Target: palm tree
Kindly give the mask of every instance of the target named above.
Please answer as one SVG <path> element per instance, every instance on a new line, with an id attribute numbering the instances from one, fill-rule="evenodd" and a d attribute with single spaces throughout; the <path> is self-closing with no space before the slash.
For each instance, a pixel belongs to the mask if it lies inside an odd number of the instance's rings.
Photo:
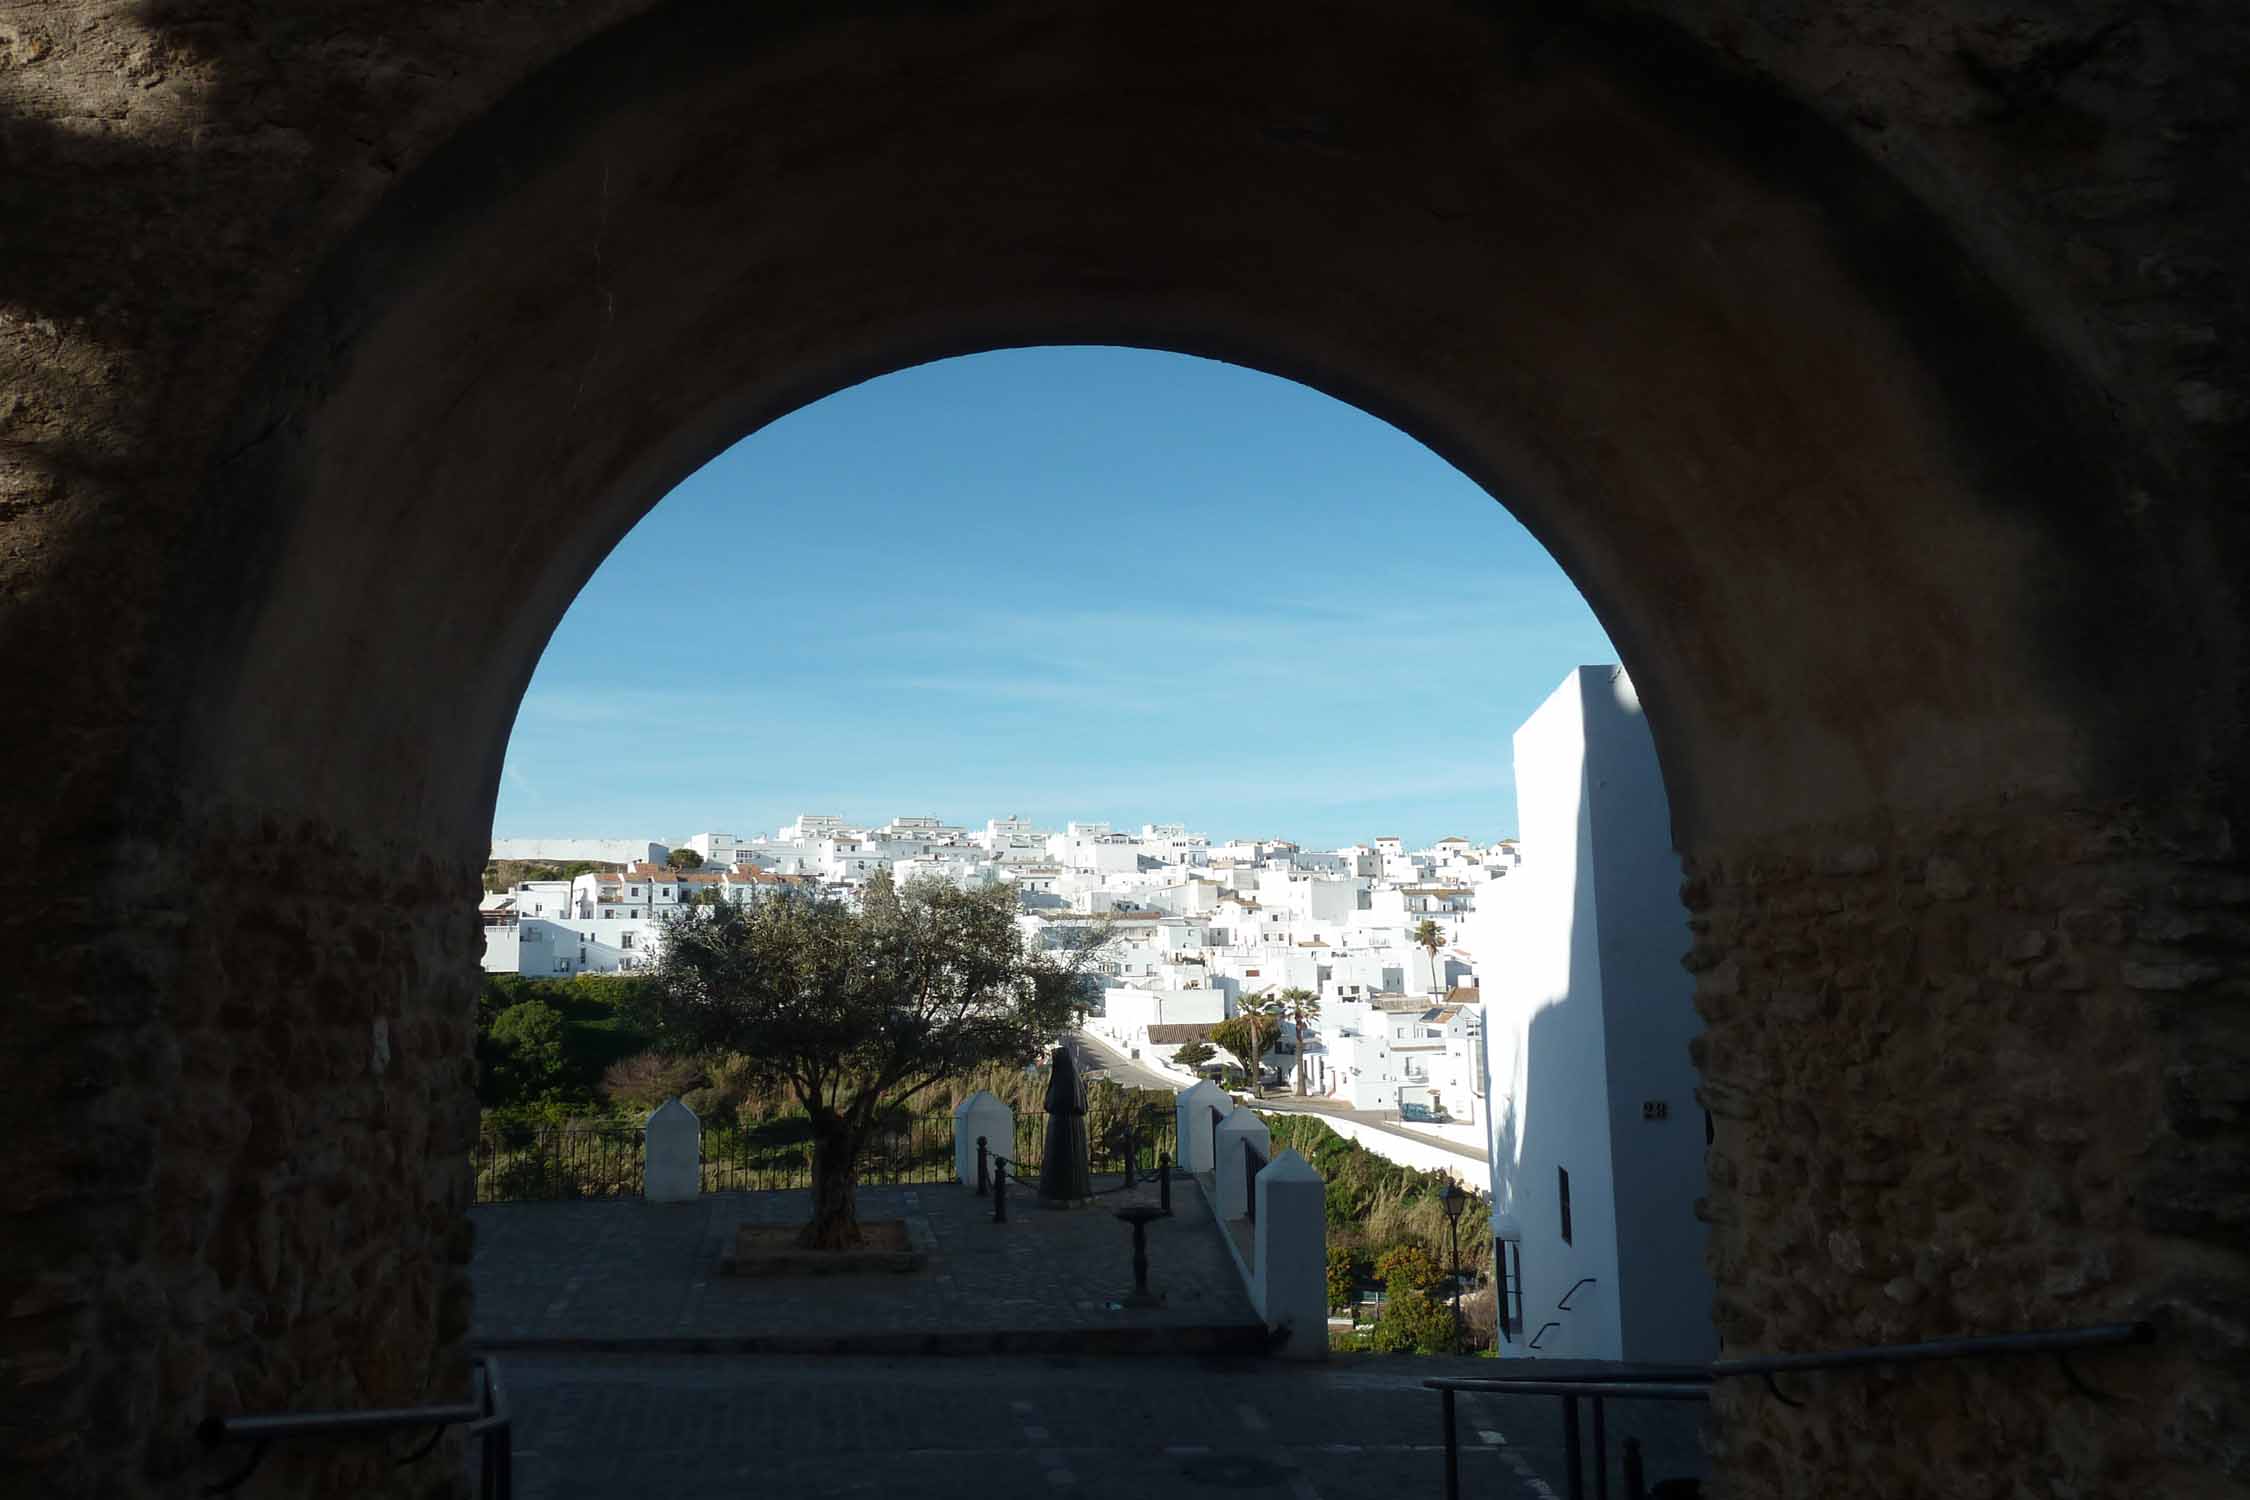
<path id="1" fill-rule="evenodd" d="M 1281 1014 L 1292 1023 L 1295 1029 L 1295 1092 L 1300 1098 L 1306 1094 L 1305 1053 L 1306 1022 L 1319 1016 L 1320 1004 L 1316 993 L 1298 986 L 1282 990 L 1275 998 L 1281 1008 Z"/>
<path id="2" fill-rule="evenodd" d="M 1438 1003 L 1442 1003 L 1443 997 L 1439 992 L 1440 983 L 1437 967 L 1437 953 L 1445 944 L 1445 936 L 1441 927 L 1433 919 L 1424 918 L 1413 930 L 1410 936 L 1411 943 L 1426 950 L 1430 958 L 1433 994 L 1437 996 Z"/>
<path id="3" fill-rule="evenodd" d="M 1244 1021 L 1244 1038 L 1249 1054 L 1247 1058 L 1250 1089 L 1254 1097 L 1262 1097 L 1260 1066 L 1266 1048 L 1277 1035 L 1285 1007 L 1283 998 L 1267 991 L 1256 996 L 1244 996 L 1237 1003 L 1238 1017 Z"/>

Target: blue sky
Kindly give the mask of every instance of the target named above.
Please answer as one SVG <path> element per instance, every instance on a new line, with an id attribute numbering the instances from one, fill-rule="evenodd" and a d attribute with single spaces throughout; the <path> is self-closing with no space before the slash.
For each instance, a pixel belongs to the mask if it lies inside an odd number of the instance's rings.
<path id="1" fill-rule="evenodd" d="M 768 832 L 806 810 L 871 821 L 923 813 L 980 825 L 988 816 L 1176 822 L 1218 837 L 1287 837 L 1323 847 L 1384 834 L 1494 838 L 1516 831 L 1509 735 L 1573 666 L 1616 659 L 1600 624 L 1549 556 L 1491 497 L 1397 429 L 1305 387 L 1227 364 L 1150 351 L 1078 347 L 1013 350 L 914 367 L 838 393 L 751 434 L 680 485 L 609 556 L 559 627 L 519 709 L 495 816 L 496 835 L 642 836 L 673 843 L 699 831 Z M 660 646 L 615 619 L 650 620 L 653 605 L 678 642 Z M 695 630 L 700 590 L 715 629 Z"/>

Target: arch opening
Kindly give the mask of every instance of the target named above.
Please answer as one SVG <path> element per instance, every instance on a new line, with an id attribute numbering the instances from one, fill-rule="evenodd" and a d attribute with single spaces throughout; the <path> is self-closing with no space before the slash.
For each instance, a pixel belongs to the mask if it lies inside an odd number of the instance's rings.
<path id="1" fill-rule="evenodd" d="M 152 648 L 112 811 L 146 854 L 131 887 L 178 937 L 103 931 L 101 952 L 163 1016 L 140 1116 L 176 1115 L 127 1235 L 103 1221 L 106 1326 L 133 1331 L 149 1280 L 228 1313 L 289 1304 L 311 1267 L 407 1267 L 398 1283 L 284 1327 L 284 1375 L 262 1348 L 222 1350 L 219 1376 L 269 1394 L 300 1366 L 338 1395 L 417 1391 L 465 1330 L 460 1178 L 421 1170 L 462 1145 L 473 939 L 464 922 L 510 719 L 543 641 L 603 554 L 677 479 L 727 442 L 829 391 L 924 359 L 1021 344 L 1098 341 L 1205 354 L 1304 381 L 1400 426 L 1509 503 L 1577 581 L 1640 676 L 1687 853 L 1706 1099 L 1719 1124 L 1711 1262 L 1730 1343 L 1801 1348 L 1843 1322 L 1876 1336 L 2061 1320 L 2160 1300 L 2228 1250 L 2207 1121 L 2166 1093 L 2206 1020 L 2158 1034 L 2210 982 L 2181 926 L 2134 927 L 2205 890 L 2180 870 L 2233 858 L 2201 799 L 2234 724 L 2231 605 L 2192 590 L 2173 598 L 2120 490 L 2134 445 L 1927 210 L 1820 122 L 1773 99 L 1735 120 L 1715 63 L 1668 54 L 1699 87 L 1674 88 L 1607 33 L 1528 29 L 1448 6 L 1187 17 L 1017 10 L 774 19 L 685 3 L 657 7 L 520 82 L 350 229 L 280 329 L 217 442 L 200 512 L 147 612 Z M 1741 1403 L 1721 1410 L 1745 1491 L 1854 1483 L 1826 1426 Z M 2069 1485 L 2176 1467 L 2179 1440 L 2126 1413 L 2044 1462 Z M 1952 1482 L 1987 1461 L 1941 1446 L 1896 1457 L 1898 1491 Z M 2145 1377 L 2166 1393 L 2232 1387 L 2180 1352 Z M 2136 657 L 2193 638 L 2223 670 L 2138 671 Z M 176 1473 L 186 1461 L 139 1416 L 129 1461 Z M 388 1229 L 346 1234 L 306 1207 L 341 1195 Z M 2107 576 L 2123 630 L 2091 628 L 2080 601 Z M 1963 1377 L 2029 1425 L 2042 1408 L 2018 1391 Z M 212 1367 L 183 1354 L 164 1378 L 205 1397 Z M 325 1070 L 326 1115 L 290 1077 L 293 1057 Z M 1826 1105 L 1838 1075 L 1872 1102 L 1847 1118 Z"/>

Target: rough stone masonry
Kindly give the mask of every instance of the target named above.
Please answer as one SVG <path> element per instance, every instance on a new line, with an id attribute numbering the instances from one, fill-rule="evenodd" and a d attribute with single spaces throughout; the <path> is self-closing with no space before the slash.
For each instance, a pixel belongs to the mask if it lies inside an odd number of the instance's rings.
<path id="1" fill-rule="evenodd" d="M 1730 1390 L 1713 1413 L 1718 1484 L 1732 1496 L 2238 1494 L 2250 1480 L 2250 1024 L 2245 1024 L 2243 732 L 2247 16 L 2227 3 L 1735 3 L 881 4 L 739 6 L 700 0 L 250 6 L 240 0 L 19 1 L 0 7 L 0 933 L 7 1233 L 0 1241 L 0 1480 L 25 1494 L 186 1496 L 211 1472 L 191 1434 L 206 1413 L 436 1400 L 463 1391 L 476 878 L 514 706 L 551 628 L 615 538 L 702 458 L 807 399 L 914 360 L 1033 341 L 1137 342 L 1243 361 L 1352 400 L 1426 441 L 1520 515 L 1584 588 L 1643 690 L 1689 870 L 1721 1331 L 1738 1352 L 2145 1316 L 2160 1342 L 2085 1365 L 2115 1403 L 2084 1402 L 2045 1367 L 1824 1378 L 1793 1408 Z M 263 1493 L 445 1494 L 458 1467 L 339 1448 L 270 1462 Z"/>

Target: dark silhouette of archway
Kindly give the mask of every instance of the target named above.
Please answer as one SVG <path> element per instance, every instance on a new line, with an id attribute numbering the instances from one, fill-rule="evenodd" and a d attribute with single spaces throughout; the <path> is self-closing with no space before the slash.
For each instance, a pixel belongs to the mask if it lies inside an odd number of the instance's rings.
<path id="1" fill-rule="evenodd" d="M 16 751 L 24 849 L 8 933 L 47 923 L 10 1036 L 47 1081 L 11 1103 L 30 1160 L 57 1163 L 25 1189 L 56 1296 L 27 1342 L 56 1364 L 32 1413 L 103 1414 L 100 1443 L 10 1439 L 70 1487 L 178 1486 L 183 1411 L 408 1397 L 451 1371 L 462 1331 L 472 893 L 509 723 L 541 643 L 603 553 L 685 471 L 758 424 L 861 377 L 942 355 L 1035 342 L 1110 342 L 1213 355 L 1300 380 L 1392 421 L 1510 502 L 1598 610 L 1645 693 L 1688 866 L 1708 1106 L 1719 1119 L 1711 1257 L 1729 1346 L 1775 1348 L 2174 1309 L 2192 1323 L 2239 1277 L 2239 1087 L 2229 973 L 2240 633 L 2216 441 L 2197 447 L 2141 370 L 2057 311 L 2063 252 L 2043 225 L 1983 217 L 1809 103 L 1808 65 L 1762 29 L 1501 17 L 1464 6 L 765 10 L 680 2 L 598 26 L 514 18 L 461 43 L 460 86 L 394 130 L 379 108 L 305 106 L 306 141 L 396 140 L 396 183 L 320 190 L 226 166 L 197 199 L 192 111 L 99 151 L 123 203 L 231 226 L 239 285 L 113 270 L 128 317 L 74 264 L 50 278 L 58 334 L 38 400 L 97 412 L 36 448 L 38 560 L 18 565 L 3 658 L 47 707 Z M 2058 1485 L 2221 1483 L 2223 1420 L 2158 1416 L 2241 1400 L 2241 1379 L 2175 1339 L 2128 1377 L 2147 1402 L 2090 1416 L 2072 1443 L 1997 1458 L 1961 1436 L 1964 1411 L 2037 1428 L 2045 1399 L 1976 1371 L 1819 1417 L 1724 1400 L 1720 1471 L 1744 1493 L 1904 1491 L 2034 1469 Z M 185 28 L 167 41 L 229 132 L 260 88 L 249 53 Z M 2051 154 L 2079 150 L 2048 104 L 2078 56 L 1985 74 Z M 404 87 L 372 61 L 274 35 L 310 72 L 280 89 Z M 58 904 L 39 860 L 100 846 L 108 904 Z M 70 246 L 147 232 L 55 208 L 25 231 L 62 266 Z M 29 182 L 70 159 L 71 135 L 28 107 Z M 1867 1444 L 1917 1422 L 1941 1438 L 1870 1468 Z M 397 21 L 397 56 L 428 57 L 447 21 Z M 141 406 L 97 400 L 100 341 Z M 79 624 L 66 602 L 107 579 L 115 616 Z M 152 1332 L 151 1298 L 187 1328 Z"/>

